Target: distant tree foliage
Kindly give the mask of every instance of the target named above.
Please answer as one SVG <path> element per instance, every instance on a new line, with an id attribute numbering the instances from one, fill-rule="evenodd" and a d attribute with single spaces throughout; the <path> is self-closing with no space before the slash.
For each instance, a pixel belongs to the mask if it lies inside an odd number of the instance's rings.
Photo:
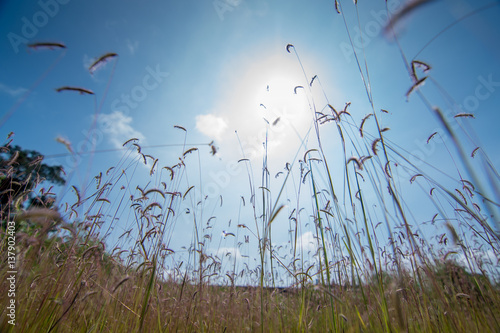
<path id="1" fill-rule="evenodd" d="M 0 220 L 3 221 L 27 202 L 29 205 L 50 207 L 56 198 L 46 195 L 36 196 L 33 191 L 38 184 L 46 181 L 55 185 L 63 185 L 65 182 L 62 166 L 50 166 L 43 163 L 43 155 L 36 151 L 23 149 L 18 145 L 13 146 L 5 145 L 0 147 Z"/>

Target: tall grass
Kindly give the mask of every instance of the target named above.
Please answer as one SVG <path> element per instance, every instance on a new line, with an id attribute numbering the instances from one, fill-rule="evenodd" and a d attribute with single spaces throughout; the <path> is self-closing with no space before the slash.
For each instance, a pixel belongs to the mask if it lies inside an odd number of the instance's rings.
<path id="1" fill-rule="evenodd" d="M 499 238 L 496 214 L 499 198 L 487 194 L 484 179 L 492 179 L 493 193 L 499 193 L 497 172 L 482 151 L 485 174 L 480 174 L 472 168 L 460 137 L 442 114 L 418 88 L 422 82 L 411 68 L 424 62 L 409 62 L 400 47 L 412 84 L 409 94 L 418 96 L 440 123 L 452 142 L 446 147 L 453 161 L 458 160 L 456 170 L 459 177 L 451 188 L 423 168 L 411 163 L 409 154 L 395 143 L 382 123 L 386 111 L 375 108 L 371 88 L 368 62 L 364 53 L 355 56 L 372 110 L 357 123 L 350 101 L 330 102 L 318 76 L 310 76 L 294 46 L 289 44 L 286 49 L 302 69 L 306 88 L 303 92 L 312 118 L 311 137 L 304 138 L 280 177 L 271 178 L 267 134 L 265 142 L 259 183 L 243 148 L 240 163 L 246 166 L 250 193 L 242 193 L 238 214 L 231 218 L 238 223 L 216 240 L 211 230 L 217 221 L 217 211 L 225 209 L 222 197 L 211 201 L 200 195 L 201 180 L 201 149 L 186 147 L 177 160 L 163 167 L 157 158 L 145 153 L 137 139 L 126 141 L 124 157 L 114 166 L 96 176 L 84 189 L 72 188 L 75 199 L 55 209 L 18 206 L 15 212 L 4 213 L 2 219 L 13 218 L 17 225 L 17 325 L 9 326 L 4 306 L 0 326 L 2 332 L 133 332 L 208 331 L 235 332 L 243 331 L 426 332 L 494 332 L 499 330 L 500 296 L 498 283 Z M 401 183 L 408 182 L 422 189 L 421 194 L 431 205 L 433 217 L 426 221 L 415 218 Z M 221 242 L 234 238 L 234 250 L 242 248 L 251 234 L 257 244 L 258 262 L 253 268 L 235 254 L 210 251 L 214 248 L 221 249 Z M 288 221 L 290 244 L 286 257 L 272 239 L 273 234 L 287 231 L 274 229 L 278 221 Z M 315 253 L 309 253 L 300 240 L 308 223 L 314 233 Z M 191 227 L 193 233 L 184 248 L 173 248 L 174 239 Z M 1 268 L 1 304 L 7 304 L 7 268 Z M 323 142 L 332 133 L 338 134 L 339 151 L 332 151 Z M 134 176 L 148 172 L 150 182 L 135 187 Z M 5 262 L 7 238 L 2 235 L 0 258 Z M 22 203 L 25 193 L 10 195 L 10 202 Z M 7 176 L 14 164 L 6 163 L 0 171 Z M 350 31 L 341 3 L 336 1 L 336 5 Z M 243 211 L 253 217 L 252 223 L 240 219 Z M 386 30 L 392 31 L 395 22 L 391 21 Z M 464 268 L 455 258 L 463 258 Z M 424 232 L 424 223 L 431 232 Z"/>

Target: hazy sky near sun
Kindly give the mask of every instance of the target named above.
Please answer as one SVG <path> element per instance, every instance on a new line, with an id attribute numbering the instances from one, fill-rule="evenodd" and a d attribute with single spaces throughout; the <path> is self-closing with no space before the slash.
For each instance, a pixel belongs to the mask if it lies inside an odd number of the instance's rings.
<path id="1" fill-rule="evenodd" d="M 315 146 L 312 117 L 309 105 L 314 101 L 316 110 L 327 113 L 327 103 L 341 111 L 349 101 L 354 134 L 365 115 L 372 111 L 346 29 L 347 25 L 364 74 L 366 57 L 375 110 L 389 110 L 380 116 L 383 127 L 390 127 L 389 140 L 439 168 L 447 170 L 443 147 L 426 145 L 426 140 L 440 125 L 415 94 L 407 101 L 405 95 L 412 83 L 396 43 L 382 32 L 387 20 L 386 0 L 358 1 L 359 23 L 353 1 L 340 1 L 347 23 L 335 10 L 334 1 L 261 0 L 151 1 L 116 0 L 102 1 L 55 0 L 23 1 L 1 1 L 0 10 L 0 104 L 0 135 L 4 138 L 13 130 L 14 143 L 49 156 L 68 152 L 54 139 L 61 137 L 69 141 L 75 151 L 119 149 L 126 140 L 136 136 L 142 146 L 179 145 L 145 149 L 167 166 L 173 164 L 183 152 L 182 144 L 199 149 L 202 172 L 201 181 L 211 196 L 231 198 L 236 208 L 239 196 L 249 196 L 247 171 L 238 160 L 247 157 L 259 178 L 267 127 L 269 163 L 272 178 L 298 155 Z M 431 78 L 422 89 L 433 102 L 444 110 L 450 110 L 452 100 L 463 106 L 464 112 L 475 114 L 475 119 L 463 125 L 475 129 L 473 137 L 489 155 L 494 165 L 500 164 L 497 152 L 500 96 L 500 2 L 492 0 L 441 0 L 424 6 L 396 26 L 404 56 L 431 64 Z M 84 155 L 77 167 L 67 156 L 48 158 L 47 162 L 64 166 L 73 184 L 83 189 L 90 177 L 118 163 L 123 151 Z M 326 147 L 333 151 L 341 148 L 334 124 L 320 127 Z M 109 51 L 119 54 L 92 76 L 87 67 L 96 59 Z M 33 42 L 62 42 L 68 47 L 64 50 L 31 50 L 25 45 Z M 95 97 L 54 90 L 62 86 L 78 86 L 95 91 Z M 389 11 L 394 14 L 402 6 L 403 0 L 387 0 Z M 87 133 L 94 129 L 96 147 L 92 146 Z M 375 134 L 374 123 L 366 123 L 365 132 Z M 209 144 L 212 140 L 219 151 L 212 157 Z M 300 58 L 299 62 L 292 48 L 289 54 L 285 46 L 292 43 Z M 477 10 L 481 10 L 452 26 L 453 22 Z M 174 125 L 187 129 L 187 139 Z M 332 168 L 341 171 L 343 166 L 332 161 Z M 226 210 L 222 215 L 234 219 L 233 212 Z M 309 82 L 317 74 L 319 79 L 309 88 Z M 277 236 L 277 242 L 286 242 L 286 237 Z M 311 235 L 304 233 L 302 238 L 309 240 Z"/>

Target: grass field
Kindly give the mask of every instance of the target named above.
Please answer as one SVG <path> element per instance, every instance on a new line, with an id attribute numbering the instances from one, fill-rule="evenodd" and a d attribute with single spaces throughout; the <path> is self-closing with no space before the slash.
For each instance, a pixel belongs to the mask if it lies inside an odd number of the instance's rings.
<path id="1" fill-rule="evenodd" d="M 441 126 L 442 131 L 428 136 L 427 143 L 440 139 L 456 168 L 445 173 L 460 175 L 452 181 L 412 162 L 411 155 L 391 140 L 390 130 L 381 124 L 388 111 L 374 108 L 368 76 L 360 69 L 366 65 L 366 58 L 359 57 L 360 71 L 372 110 L 360 121 L 351 116 L 351 103 L 346 100 L 341 107 L 332 105 L 326 96 L 319 101 L 311 92 L 312 88 L 322 90 L 318 77 L 311 77 L 303 67 L 306 96 L 313 125 L 308 145 L 300 145 L 280 175 L 271 175 L 268 166 L 270 143 L 266 138 L 261 166 L 243 156 L 237 164 L 245 166 L 250 192 L 242 190 L 240 208 L 248 213 L 246 217 L 231 216 L 235 224 L 222 237 L 235 240 L 236 249 L 247 243 L 244 235 L 250 235 L 256 248 L 247 254 L 257 253 L 256 267 L 244 265 L 245 259 L 228 253 L 208 251 L 220 241 L 210 233 L 215 215 L 196 189 L 202 185 L 192 181 L 202 149 L 186 147 L 179 157 L 163 165 L 153 156 L 144 153 L 139 140 L 133 138 L 123 144 L 127 149 L 117 164 L 95 176 L 84 190 L 67 184 L 74 201 L 51 206 L 50 200 L 31 207 L 25 202 L 31 192 L 53 197 L 52 188 L 40 179 L 31 187 L 0 193 L 9 202 L 1 210 L 3 225 L 0 243 L 0 260 L 9 264 L 15 252 L 15 274 L 4 264 L 0 270 L 1 332 L 399 332 L 500 332 L 499 236 L 498 211 L 499 175 L 485 152 L 478 148 L 468 152 L 463 124 L 474 116 L 457 110 L 451 120 L 419 90 L 425 81 L 431 81 L 430 66 L 422 61 L 405 59 L 411 83 L 406 97 L 419 98 Z M 191 241 L 182 251 L 169 247 L 178 228 L 192 230 Z M 14 157 L 0 165 L 0 176 L 3 182 L 21 166 Z M 290 244 L 286 253 L 272 241 L 273 234 L 290 232 Z M 9 304 L 13 274 L 15 278 L 15 326 L 9 325 Z M 149 173 L 150 182 L 135 187 L 133 180 L 136 171 Z M 316 246 L 309 252 L 300 239 L 307 229 Z M 302 66 L 300 55 L 292 44 L 282 46 Z M 338 150 L 326 148 L 333 132 L 340 145 Z M 424 209 L 431 217 L 423 221 L 412 214 Z M 421 190 L 409 192 L 400 184 L 408 182 Z M 289 225 L 288 231 L 273 228 L 284 219 Z M 386 28 L 390 31 L 400 18 L 396 15 Z M 125 221 L 133 227 L 116 234 Z M 225 210 L 222 198 L 216 204 L 218 210 Z M 3 145 L 2 154 L 10 150 L 10 143 Z M 180 125 L 175 128 L 182 133 L 187 131 Z"/>

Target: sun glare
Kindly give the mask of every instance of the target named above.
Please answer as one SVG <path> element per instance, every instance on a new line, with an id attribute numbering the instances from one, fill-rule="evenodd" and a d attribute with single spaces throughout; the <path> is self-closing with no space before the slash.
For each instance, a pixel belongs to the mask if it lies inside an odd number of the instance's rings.
<path id="1" fill-rule="evenodd" d="M 225 125 L 224 134 L 220 135 L 222 152 L 225 147 L 232 146 L 232 151 L 241 157 L 241 150 L 235 143 L 234 133 L 237 132 L 242 144 L 245 154 L 249 158 L 261 158 L 264 144 L 267 135 L 268 150 L 275 158 L 289 156 L 292 148 L 297 149 L 311 125 L 311 117 L 306 96 L 306 91 L 300 88 L 294 89 L 298 86 L 306 86 L 305 80 L 297 65 L 293 60 L 280 55 L 275 55 L 258 62 L 249 62 L 244 66 L 238 66 L 241 70 L 232 72 L 230 88 L 217 107 L 212 110 L 211 115 L 223 120 Z"/>

